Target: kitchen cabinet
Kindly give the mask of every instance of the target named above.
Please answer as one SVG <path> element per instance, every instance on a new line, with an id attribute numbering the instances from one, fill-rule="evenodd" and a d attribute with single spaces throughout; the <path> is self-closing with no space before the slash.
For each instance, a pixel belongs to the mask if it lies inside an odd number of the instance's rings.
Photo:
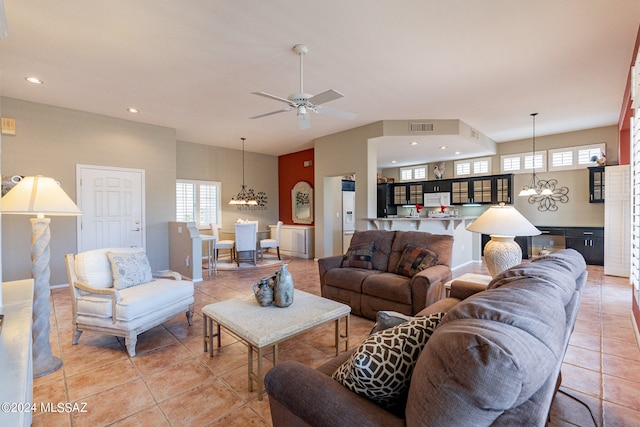
<path id="1" fill-rule="evenodd" d="M 385 218 L 389 215 L 397 215 L 397 208 L 392 202 L 392 184 L 386 183 L 377 184 L 377 218 Z"/>
<path id="2" fill-rule="evenodd" d="M 590 196 L 589 203 L 604 203 L 605 199 L 605 166 L 600 166 L 598 167 L 589 167 L 589 182 Z"/>
<path id="3" fill-rule="evenodd" d="M 604 227 L 567 227 L 565 230 L 565 244 L 567 248 L 573 248 L 582 254 L 587 264 L 604 266 Z"/>
<path id="4" fill-rule="evenodd" d="M 512 186 L 513 174 L 500 175 L 460 179 L 452 180 L 451 198 L 452 204 L 465 204 L 472 203 L 483 204 L 512 203 Z"/>
<path id="5" fill-rule="evenodd" d="M 433 180 L 431 181 L 427 181 L 423 182 L 423 192 L 426 193 L 451 192 L 452 184 L 451 180 Z"/>
<path id="6" fill-rule="evenodd" d="M 408 205 L 423 204 L 423 184 L 421 183 L 399 183 L 393 184 L 393 204 L 397 206 Z"/>
<path id="7" fill-rule="evenodd" d="M 456 180 L 452 182 L 451 201 L 453 205 L 460 204 L 471 203 L 471 198 L 469 194 L 469 180 L 465 179 L 461 180 Z"/>
<path id="8" fill-rule="evenodd" d="M 513 174 L 507 174 L 505 175 L 499 175 L 492 177 L 495 187 L 495 197 L 493 203 L 500 203 L 511 204 L 513 197 L 512 187 L 513 179 Z"/>

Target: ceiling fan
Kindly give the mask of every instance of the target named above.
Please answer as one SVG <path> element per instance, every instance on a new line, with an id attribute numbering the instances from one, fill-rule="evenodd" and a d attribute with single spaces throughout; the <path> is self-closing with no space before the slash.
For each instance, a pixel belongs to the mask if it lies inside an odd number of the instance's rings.
<path id="1" fill-rule="evenodd" d="M 291 95 L 287 98 L 280 97 L 263 92 L 252 92 L 253 94 L 276 100 L 287 104 L 287 106 L 281 109 L 249 118 L 254 119 L 289 111 L 296 110 L 298 119 L 298 124 L 300 129 L 307 129 L 311 126 L 309 112 L 311 111 L 340 118 L 352 120 L 356 118 L 357 114 L 352 112 L 331 108 L 320 105 L 345 96 L 341 93 L 332 89 L 314 96 L 304 92 L 303 85 L 303 57 L 308 51 L 307 45 L 297 44 L 292 49 L 300 58 L 300 91 Z"/>

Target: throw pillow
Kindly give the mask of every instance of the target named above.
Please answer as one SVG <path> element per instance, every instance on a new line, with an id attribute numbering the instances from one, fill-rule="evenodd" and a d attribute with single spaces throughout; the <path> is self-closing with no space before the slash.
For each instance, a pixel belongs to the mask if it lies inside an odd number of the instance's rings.
<path id="1" fill-rule="evenodd" d="M 376 333 L 367 338 L 356 350 L 348 360 L 344 363 L 333 373 L 332 377 L 348 389 L 369 399 L 381 406 L 394 412 L 403 411 L 414 366 L 424 346 L 445 313 L 436 313 L 426 317 L 419 317 L 391 328 Z"/>
<path id="2" fill-rule="evenodd" d="M 119 289 L 123 289 L 145 283 L 153 281 L 153 277 L 148 259 L 144 252 L 125 253 L 107 252 L 107 255 L 111 263 L 112 273 L 114 280 L 114 288 Z"/>
<path id="3" fill-rule="evenodd" d="M 411 278 L 417 273 L 425 269 L 437 264 L 437 254 L 431 250 L 409 244 L 407 244 L 400 259 L 396 272 L 398 274 Z"/>
<path id="4" fill-rule="evenodd" d="M 378 311 L 375 324 L 369 335 L 371 335 L 375 333 L 398 325 L 412 320 L 416 319 L 416 317 L 410 316 L 405 315 L 401 313 L 393 311 Z"/>
<path id="5" fill-rule="evenodd" d="M 356 245 L 350 246 L 343 258 L 341 267 L 350 267 L 368 269 L 373 269 L 372 258 L 375 247 L 373 242 L 367 242 Z"/>

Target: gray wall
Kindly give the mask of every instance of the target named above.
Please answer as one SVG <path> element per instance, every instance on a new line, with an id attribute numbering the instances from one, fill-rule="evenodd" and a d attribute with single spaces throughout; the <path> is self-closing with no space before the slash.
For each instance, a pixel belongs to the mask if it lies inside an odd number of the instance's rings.
<path id="1" fill-rule="evenodd" d="M 147 252 L 154 270 L 168 268 L 168 221 L 175 219 L 175 205 L 176 153 L 175 130 L 169 128 L 154 126 L 98 115 L 3 97 L 2 102 L 2 116 L 16 119 L 17 135 L 2 137 L 2 176 L 39 174 L 54 177 L 72 199 L 76 201 L 76 164 L 83 164 L 144 169 L 146 181 L 146 236 Z M 30 240 L 30 223 L 27 216 L 2 215 L 2 276 L 5 281 L 31 277 Z M 51 226 L 51 285 L 67 283 L 63 254 L 76 252 L 77 242 L 76 217 L 52 217 Z"/>
<path id="2" fill-rule="evenodd" d="M 1 176 L 39 174 L 54 177 L 72 199 L 76 200 L 76 164 L 80 164 L 141 169 L 145 170 L 146 228 L 147 253 L 154 269 L 166 269 L 169 265 L 168 221 L 175 221 L 175 178 L 222 181 L 223 208 L 222 217 L 224 225 L 230 226 L 240 217 L 259 221 L 261 230 L 278 221 L 278 157 L 248 152 L 245 153 L 245 183 L 257 191 L 264 191 L 270 200 L 265 210 L 241 210 L 227 204 L 228 200 L 240 191 L 242 180 L 242 160 L 241 143 L 238 139 L 239 151 L 185 142 L 177 142 L 175 129 L 135 122 L 73 110 L 9 98 L 1 98 L 2 116 L 16 119 L 17 136 L 2 136 Z M 30 240 L 30 224 L 27 216 L 3 215 L 2 220 L 2 279 L 6 281 L 31 277 Z M 51 285 L 67 284 L 63 254 L 77 252 L 76 219 L 71 217 L 53 217 L 51 223 Z"/>
<path id="3" fill-rule="evenodd" d="M 238 138 L 239 150 L 235 150 L 212 146 L 179 141 L 177 143 L 177 178 L 182 179 L 220 181 L 222 188 L 222 230 L 232 230 L 237 219 L 259 220 L 259 230 L 268 230 L 268 225 L 277 223 L 279 218 L 278 211 L 278 157 L 245 151 L 245 183 L 247 189 L 252 188 L 256 193 L 261 191 L 267 194 L 268 200 L 266 209 L 254 208 L 240 208 L 228 204 L 229 200 L 240 192 L 242 181 L 242 144 Z M 249 149 L 251 141 L 246 141 L 245 150 Z"/>

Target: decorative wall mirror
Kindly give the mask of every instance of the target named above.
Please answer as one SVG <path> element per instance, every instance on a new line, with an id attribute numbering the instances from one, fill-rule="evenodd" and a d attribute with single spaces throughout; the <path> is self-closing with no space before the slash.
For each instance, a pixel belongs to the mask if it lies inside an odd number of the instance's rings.
<path id="1" fill-rule="evenodd" d="M 310 184 L 304 181 L 300 181 L 292 188 L 292 219 L 294 223 L 305 224 L 313 224 L 313 189 Z"/>

